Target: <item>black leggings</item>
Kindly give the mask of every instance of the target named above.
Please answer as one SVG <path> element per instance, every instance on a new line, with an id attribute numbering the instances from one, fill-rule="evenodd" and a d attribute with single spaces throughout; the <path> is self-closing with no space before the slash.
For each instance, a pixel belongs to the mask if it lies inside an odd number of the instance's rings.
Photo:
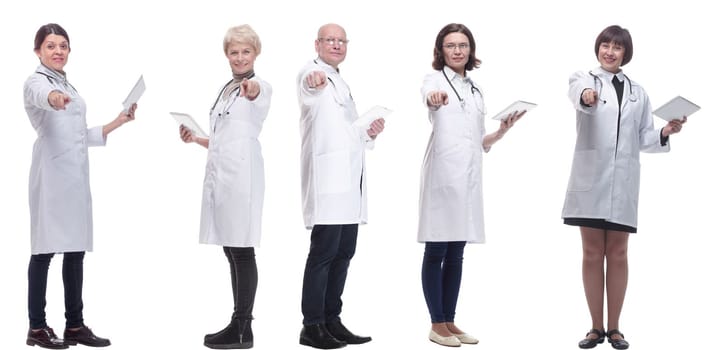
<path id="1" fill-rule="evenodd" d="M 233 295 L 234 299 L 234 312 L 232 317 L 242 320 L 252 319 L 252 314 L 258 281 L 258 274 L 254 251 L 254 247 L 224 247 L 223 250 L 229 262 Z"/>
<path id="2" fill-rule="evenodd" d="M 66 328 L 75 328 L 83 325 L 83 317 L 82 313 L 83 307 L 82 295 L 83 277 L 83 261 L 85 252 L 66 252 L 63 259 L 62 274 L 64 287 Z M 46 300 L 47 281 L 49 266 L 54 253 L 44 254 L 31 255 L 28 271 L 28 305 L 30 325 L 30 329 L 38 329 L 47 327 L 45 310 Z"/>

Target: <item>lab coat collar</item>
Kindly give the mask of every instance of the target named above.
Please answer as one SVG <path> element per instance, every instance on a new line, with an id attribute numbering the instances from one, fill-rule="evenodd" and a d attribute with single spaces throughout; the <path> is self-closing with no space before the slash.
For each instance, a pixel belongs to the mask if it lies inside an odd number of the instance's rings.
<path id="1" fill-rule="evenodd" d="M 452 81 L 458 79 L 464 82 L 470 82 L 470 78 L 468 77 L 462 77 L 448 66 L 444 66 L 443 69 L 448 78 Z"/>
<path id="2" fill-rule="evenodd" d="M 62 83 L 67 84 L 67 79 L 65 74 L 52 69 L 42 64 L 41 64 L 37 67 L 36 72 L 43 74 L 52 78 Z"/>
<path id="3" fill-rule="evenodd" d="M 619 81 L 624 81 L 625 77 L 623 70 L 619 70 L 619 72 L 615 74 L 605 70 L 599 66 L 592 70 L 592 73 L 597 76 L 601 78 L 601 80 L 605 80 L 610 82 L 612 80 L 613 76 L 617 77 Z"/>
<path id="4" fill-rule="evenodd" d="M 339 74 L 339 68 L 336 68 L 330 65 L 324 61 L 319 57 L 317 57 L 314 61 L 315 63 L 321 67 L 326 71 L 331 73 L 333 72 Z"/>

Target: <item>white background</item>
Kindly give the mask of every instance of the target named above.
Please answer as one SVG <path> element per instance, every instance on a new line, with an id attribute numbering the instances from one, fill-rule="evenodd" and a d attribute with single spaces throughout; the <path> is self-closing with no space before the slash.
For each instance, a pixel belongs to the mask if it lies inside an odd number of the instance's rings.
<path id="1" fill-rule="evenodd" d="M 480 349 L 573 349 L 590 327 L 580 276 L 580 238 L 576 228 L 562 225 L 560 215 L 575 138 L 574 112 L 567 99 L 567 77 L 574 71 L 595 68 L 594 39 L 605 26 L 618 23 L 632 32 L 635 52 L 624 72 L 645 87 L 655 108 L 679 94 L 702 106 L 673 140 L 670 154 L 643 155 L 639 234 L 630 238 L 630 283 L 620 327 L 636 349 L 704 348 L 720 337 L 722 311 L 722 231 L 717 218 L 722 213 L 721 122 L 721 18 L 710 1 L 651 2 L 423 1 L 408 3 L 389 1 L 180 1 L 164 3 L 137 0 L 116 2 L 37 1 L 6 4 L 0 14 L 3 77 L 0 86 L 2 113 L 0 204 L 2 211 L 0 274 L 2 285 L 0 335 L 5 349 L 22 349 L 27 326 L 27 265 L 30 253 L 27 180 L 35 134 L 23 109 L 22 84 L 39 63 L 32 50 L 34 34 L 41 25 L 56 21 L 69 32 L 72 50 L 66 72 L 87 103 L 89 126 L 107 123 L 122 109 L 120 104 L 141 73 L 148 87 L 140 102 L 136 121 L 112 133 L 106 147 L 90 151 L 95 227 L 95 251 L 85 256 L 85 320 L 99 335 L 110 337 L 115 349 L 202 349 L 203 335 L 224 327 L 232 311 L 228 266 L 220 247 L 197 244 L 201 193 L 206 154 L 204 148 L 181 143 L 169 111 L 189 112 L 208 130 L 207 113 L 220 87 L 231 75 L 221 46 L 227 27 L 249 22 L 264 43 L 255 71 L 274 86 L 272 105 L 261 139 L 267 169 L 262 246 L 257 251 L 260 278 L 254 315 L 255 349 L 299 348 L 301 283 L 309 236 L 303 226 L 300 205 L 298 110 L 294 82 L 298 69 L 315 55 L 313 43 L 319 25 L 334 21 L 344 26 L 351 41 L 341 72 L 351 87 L 360 112 L 378 103 L 394 110 L 374 150 L 368 153 L 370 225 L 361 226 L 357 253 L 349 271 L 343 319 L 354 332 L 374 337 L 365 349 L 438 348 L 427 340 L 429 320 L 420 285 L 421 244 L 416 243 L 419 172 L 430 128 L 419 92 L 423 76 L 430 71 L 435 34 L 448 22 L 468 24 L 475 36 L 483 66 L 470 74 L 483 88 L 490 116 L 519 98 L 540 104 L 485 156 L 484 184 L 487 245 L 468 245 L 456 323 L 481 339 Z M 64 323 L 60 255 L 51 263 L 47 311 L 49 324 L 62 334 Z M 489 132 L 498 126 L 488 119 Z"/>

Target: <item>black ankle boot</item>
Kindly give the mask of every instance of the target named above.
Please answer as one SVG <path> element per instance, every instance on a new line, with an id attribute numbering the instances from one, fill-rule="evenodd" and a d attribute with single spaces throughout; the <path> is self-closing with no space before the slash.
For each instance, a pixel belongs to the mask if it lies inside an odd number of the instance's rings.
<path id="1" fill-rule="evenodd" d="M 304 325 L 304 326 L 300 334 L 300 344 L 320 349 L 335 349 L 343 347 L 347 345 L 345 342 L 337 339 L 329 333 L 324 324 L 315 324 L 313 325 Z"/>
<path id="2" fill-rule="evenodd" d="M 241 342 L 241 322 L 237 319 L 232 319 L 230 324 L 227 327 L 216 333 L 206 335 L 204 341 L 204 345 L 213 349 L 240 349 L 244 348 Z"/>
<path id="3" fill-rule="evenodd" d="M 230 322 L 226 327 L 217 332 L 209 334 L 206 334 L 204 338 L 205 341 L 212 337 L 216 337 L 220 335 L 222 333 L 227 332 L 230 327 L 233 327 L 234 323 L 234 316 L 232 315 Z"/>
<path id="4" fill-rule="evenodd" d="M 244 320 L 241 332 L 241 349 L 249 349 L 253 347 L 253 334 L 251 324 L 253 318 L 249 318 Z"/>

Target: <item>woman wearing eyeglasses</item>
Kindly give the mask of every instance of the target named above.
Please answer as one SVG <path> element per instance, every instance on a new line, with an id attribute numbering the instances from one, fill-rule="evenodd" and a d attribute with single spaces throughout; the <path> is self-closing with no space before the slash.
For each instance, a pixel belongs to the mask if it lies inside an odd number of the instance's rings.
<path id="1" fill-rule="evenodd" d="M 661 129 L 654 128 L 650 101 L 644 89 L 625 75 L 620 68 L 632 59 L 633 45 L 629 31 L 616 25 L 605 28 L 596 39 L 594 49 L 600 66 L 592 70 L 574 73 L 569 80 L 569 97 L 576 111 L 577 139 L 562 216 L 565 224 L 579 226 L 583 249 L 582 272 L 584 289 L 593 327 L 579 343 L 579 348 L 593 348 L 607 337 L 612 346 L 617 349 L 626 349 L 630 346 L 619 330 L 619 320 L 627 285 L 628 273 L 627 250 L 629 233 L 636 233 L 640 169 L 639 152 L 669 152 L 669 135 L 679 132 L 687 118 L 683 116 L 682 121 L 674 120 Z M 604 290 L 607 298 L 608 318 L 607 322 L 608 334 L 604 329 Z"/>
<path id="2" fill-rule="evenodd" d="M 467 72 L 479 67 L 481 62 L 475 55 L 476 46 L 472 33 L 465 25 L 452 23 L 442 28 L 436 38 L 432 65 L 435 72 L 426 75 L 421 92 L 427 108 L 432 130 L 422 167 L 418 241 L 426 243 L 422 267 L 422 285 L 432 324 L 429 334 L 429 340 L 444 346 L 458 346 L 462 344 L 477 344 L 478 340 L 458 328 L 454 322 L 457 300 L 461 283 L 463 254 L 466 243 L 484 243 L 484 233 L 482 186 L 482 152 L 488 152 L 493 144 L 500 140 L 524 113 L 514 113 L 501 122 L 498 130 L 486 135 L 484 123 L 485 107 L 480 88 L 468 77 Z"/>

